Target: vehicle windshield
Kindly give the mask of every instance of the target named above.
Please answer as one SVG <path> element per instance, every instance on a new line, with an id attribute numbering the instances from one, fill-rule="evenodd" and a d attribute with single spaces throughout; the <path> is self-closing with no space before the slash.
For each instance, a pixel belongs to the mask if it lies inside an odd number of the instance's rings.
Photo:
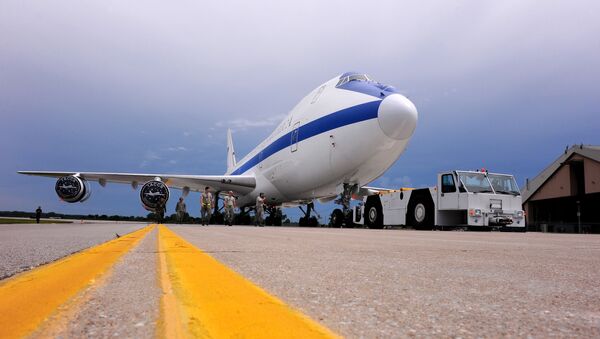
<path id="1" fill-rule="evenodd" d="M 341 77 L 337 85 L 335 86 L 337 87 L 341 86 L 349 82 L 354 81 L 373 81 L 365 74 L 352 74 L 350 75 L 346 75 Z"/>
<path id="2" fill-rule="evenodd" d="M 465 187 L 467 191 L 477 193 L 493 193 L 493 191 L 489 181 L 486 177 L 484 173 L 472 172 L 457 172 L 459 176 L 459 179 Z"/>
<path id="3" fill-rule="evenodd" d="M 518 187 L 514 178 L 512 175 L 488 174 L 488 177 L 496 193 L 501 194 L 521 195 Z"/>

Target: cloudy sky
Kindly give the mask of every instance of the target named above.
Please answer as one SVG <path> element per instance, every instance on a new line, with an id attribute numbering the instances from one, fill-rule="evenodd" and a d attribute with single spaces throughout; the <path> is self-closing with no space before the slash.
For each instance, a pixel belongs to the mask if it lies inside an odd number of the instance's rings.
<path id="1" fill-rule="evenodd" d="M 303 96 L 324 81 L 348 70 L 362 71 L 381 82 L 395 86 L 415 103 L 420 113 L 417 130 L 404 156 L 373 185 L 398 187 L 433 185 L 437 171 L 486 167 L 493 171 L 515 173 L 519 184 L 536 175 L 570 144 L 600 144 L 600 26 L 598 1 L 295 1 L 58 1 L 3 0 L 0 7 L 0 210 L 31 210 L 40 205 L 50 212 L 141 215 L 146 214 L 130 187 L 109 184 L 105 189 L 93 184 L 93 197 L 84 204 L 61 204 L 53 191 L 54 180 L 16 175 L 16 170 L 61 170 L 222 174 L 225 170 L 226 127 L 233 127 L 236 150 L 241 157 L 259 143 Z M 332 206 L 316 206 L 323 215 Z M 195 203 L 188 203 L 188 208 L 197 215 Z"/>

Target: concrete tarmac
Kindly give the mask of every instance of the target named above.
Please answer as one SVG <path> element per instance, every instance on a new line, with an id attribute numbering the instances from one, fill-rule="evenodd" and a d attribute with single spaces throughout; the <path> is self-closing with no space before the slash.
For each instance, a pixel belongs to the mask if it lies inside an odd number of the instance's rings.
<path id="1" fill-rule="evenodd" d="M 408 336 L 481 337 L 517 336 L 522 337 L 600 337 L 600 237 L 592 235 L 543 234 L 539 233 L 490 233 L 393 230 L 174 226 L 172 230 L 251 280 L 335 331 L 347 337 L 404 337 Z"/>
<path id="2" fill-rule="evenodd" d="M 79 298 L 83 300 L 78 307 L 73 307 L 63 314 L 59 314 L 61 326 L 52 325 L 47 331 L 43 331 L 32 337 L 46 338 L 50 337 L 69 338 L 107 338 L 111 337 L 132 338 L 152 338 L 156 332 L 155 325 L 157 321 L 160 308 L 159 302 L 161 293 L 157 279 L 156 268 L 157 264 L 156 247 L 156 229 L 145 237 L 138 246 L 128 253 L 118 262 L 110 273 L 93 287 L 84 292 Z"/>
<path id="3" fill-rule="evenodd" d="M 594 235 L 544 234 L 540 233 L 496 233 L 312 228 L 168 225 L 175 233 L 275 296 L 332 330 L 346 337 L 497 337 L 501 336 L 536 337 L 600 337 L 600 236 Z M 82 336 L 104 337 L 113 335 L 147 337 L 156 333 L 159 291 L 157 285 L 156 232 L 150 232 L 136 249 L 124 256 L 102 282 L 86 291 L 86 296 L 66 320 L 67 324 L 60 336 Z M 41 263 L 112 238 L 115 232 L 142 228 L 143 224 L 85 225 L 61 224 L 0 226 L 0 258 L 5 272 L 14 272 L 15 264 L 5 265 L 4 258 L 18 257 L 12 262 Z"/>
<path id="4" fill-rule="evenodd" d="M 0 280 L 22 271 L 26 271 L 38 266 L 55 260 L 81 250 L 115 238 L 117 233 L 121 235 L 142 228 L 146 224 L 136 223 L 111 223 L 102 222 L 98 223 L 89 223 L 81 224 L 77 223 L 65 224 L 0 224 Z"/>

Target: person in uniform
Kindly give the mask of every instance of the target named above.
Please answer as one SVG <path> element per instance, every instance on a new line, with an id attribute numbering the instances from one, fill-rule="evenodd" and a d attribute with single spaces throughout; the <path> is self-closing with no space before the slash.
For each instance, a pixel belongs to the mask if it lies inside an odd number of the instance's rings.
<path id="1" fill-rule="evenodd" d="M 266 198 L 265 197 L 264 193 L 261 192 L 257 198 L 256 201 L 256 226 L 264 226 L 264 207 Z"/>
<path id="2" fill-rule="evenodd" d="M 36 223 L 38 223 L 39 225 L 40 221 L 42 212 L 41 206 L 38 206 L 38 207 L 35 212 L 36 214 Z"/>
<path id="3" fill-rule="evenodd" d="M 177 222 L 180 223 L 182 222 L 185 216 L 186 212 L 186 205 L 184 201 L 183 197 L 180 197 L 178 202 L 176 206 L 176 208 Z"/>
<path id="4" fill-rule="evenodd" d="M 157 205 L 156 209 L 157 223 L 162 224 L 164 220 L 164 215 L 166 211 L 166 199 L 163 197 L 161 197 L 158 202 Z"/>
<path id="5" fill-rule="evenodd" d="M 232 226 L 233 221 L 234 217 L 234 209 L 236 206 L 236 199 L 233 195 L 233 191 L 229 191 L 228 195 L 224 197 L 225 221 L 227 225 Z"/>
<path id="6" fill-rule="evenodd" d="M 202 225 L 207 225 L 209 224 L 212 212 L 213 201 L 213 197 L 212 195 L 209 191 L 209 187 L 205 187 L 205 191 L 201 194 L 201 213 Z"/>

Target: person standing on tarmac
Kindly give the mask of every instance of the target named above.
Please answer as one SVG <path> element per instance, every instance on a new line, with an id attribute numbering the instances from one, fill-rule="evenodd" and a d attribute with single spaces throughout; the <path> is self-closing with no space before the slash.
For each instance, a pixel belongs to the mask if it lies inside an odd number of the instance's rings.
<path id="1" fill-rule="evenodd" d="M 166 199 L 163 197 L 161 197 L 158 202 L 156 209 L 157 222 L 158 224 L 162 224 L 164 221 L 164 215 L 166 211 Z"/>
<path id="2" fill-rule="evenodd" d="M 257 198 L 256 201 L 256 217 L 255 215 L 256 221 L 256 226 L 258 226 L 263 227 L 264 225 L 264 218 L 263 220 L 264 214 L 264 207 L 266 198 L 265 197 L 264 193 L 261 192 Z"/>
<path id="3" fill-rule="evenodd" d="M 35 212 L 36 214 L 36 223 L 38 223 L 39 225 L 40 221 L 42 212 L 41 206 L 38 206 L 38 207 Z"/>
<path id="4" fill-rule="evenodd" d="M 180 197 L 178 203 L 177 202 L 176 208 L 177 222 L 180 223 L 182 222 L 185 216 L 186 210 L 186 205 L 184 201 L 183 197 Z"/>
<path id="5" fill-rule="evenodd" d="M 236 206 L 236 200 L 234 196 L 232 191 L 229 191 L 228 195 L 224 197 L 225 221 L 226 225 L 232 226 L 233 221 L 234 217 L 234 209 Z"/>
<path id="6" fill-rule="evenodd" d="M 201 194 L 201 213 L 202 225 L 207 225 L 209 224 L 212 212 L 213 201 L 213 197 L 211 193 L 209 191 L 209 187 L 205 187 L 205 191 Z"/>

